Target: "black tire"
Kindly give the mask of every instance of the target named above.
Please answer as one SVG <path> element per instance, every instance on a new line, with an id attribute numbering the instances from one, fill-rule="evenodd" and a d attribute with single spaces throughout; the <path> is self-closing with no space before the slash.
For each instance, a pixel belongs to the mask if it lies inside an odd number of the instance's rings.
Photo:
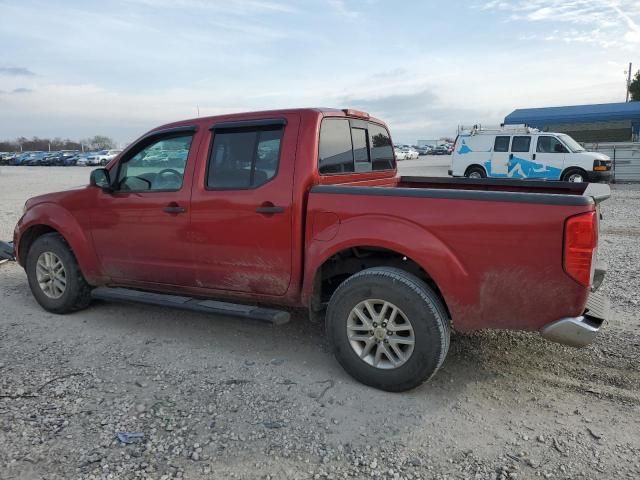
<path id="1" fill-rule="evenodd" d="M 588 177 L 586 171 L 579 168 L 568 168 L 562 175 L 561 180 L 567 182 L 588 182 Z M 581 177 L 581 181 L 572 179 L 579 175 Z"/>
<path id="2" fill-rule="evenodd" d="M 475 178 L 471 175 L 475 174 L 479 175 L 479 178 L 486 178 L 486 173 L 485 169 L 479 166 L 470 166 L 465 173 L 465 177 L 470 178 Z"/>
<path id="3" fill-rule="evenodd" d="M 446 356 L 449 346 L 450 334 L 448 317 L 440 299 L 425 283 L 413 275 L 397 268 L 387 267 L 375 267 L 360 272 L 345 280 L 336 290 L 332 296 L 327 310 L 326 321 L 327 334 L 333 351 L 338 361 L 349 374 L 362 383 L 383 390 L 395 392 L 405 391 L 417 387 L 432 377 L 441 366 Z M 376 299 L 391 303 L 398 307 L 410 322 L 413 329 L 415 344 L 412 352 L 406 362 L 394 368 L 384 369 L 375 367 L 361 359 L 352 346 L 347 334 L 347 323 L 352 309 L 362 302 L 369 299 Z"/>
<path id="4" fill-rule="evenodd" d="M 91 303 L 91 287 L 86 281 L 70 248 L 62 236 L 56 233 L 48 233 L 37 238 L 28 250 L 26 261 L 26 270 L 30 288 L 37 302 L 46 310 L 53 313 L 62 314 L 77 311 L 85 308 Z M 66 278 L 66 286 L 60 298 L 50 298 L 43 290 L 38 282 L 36 270 L 38 260 L 43 252 L 50 252 L 56 255 L 63 264 Z"/>

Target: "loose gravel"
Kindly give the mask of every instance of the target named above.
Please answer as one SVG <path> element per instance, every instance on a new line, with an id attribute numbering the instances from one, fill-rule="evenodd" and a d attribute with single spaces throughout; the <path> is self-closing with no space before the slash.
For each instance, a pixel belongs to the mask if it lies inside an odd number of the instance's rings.
<path id="1" fill-rule="evenodd" d="M 640 320 L 638 304 L 640 247 L 640 185 L 614 185 L 612 198 L 602 205 L 600 257 L 610 265 L 602 290 L 609 294 L 616 313 L 592 346 L 578 350 L 546 342 L 533 333 L 487 332 L 453 336 L 449 356 L 433 381 L 409 393 L 391 394 L 361 386 L 344 373 L 328 351 L 321 327 L 309 323 L 304 312 L 294 312 L 293 321 L 280 327 L 149 306 L 96 303 L 88 310 L 59 317 L 43 311 L 31 297 L 23 270 L 15 264 L 0 265 L 0 479 L 229 479 L 513 479 L 544 478 L 563 479 L 640 478 Z M 7 166 L 0 171 L 0 239 L 9 235 L 26 198 L 34 193 L 87 182 L 88 169 L 29 168 L 27 180 Z"/>

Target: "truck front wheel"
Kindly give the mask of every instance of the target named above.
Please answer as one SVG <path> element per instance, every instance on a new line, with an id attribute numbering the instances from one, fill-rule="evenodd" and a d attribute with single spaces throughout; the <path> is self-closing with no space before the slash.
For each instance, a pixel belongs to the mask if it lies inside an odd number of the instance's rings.
<path id="1" fill-rule="evenodd" d="M 448 317 L 438 296 L 420 279 L 400 269 L 388 267 L 376 267 L 359 272 L 342 283 L 333 294 L 328 307 L 326 320 L 328 337 L 336 358 L 346 371 L 360 382 L 387 391 L 405 391 L 418 386 L 433 376 L 442 364 L 448 351 L 450 335 Z"/>
<path id="2" fill-rule="evenodd" d="M 26 269 L 29 286 L 36 300 L 44 309 L 53 313 L 66 313 L 86 308 L 91 300 L 91 288 L 84 279 L 74 255 L 68 245 L 58 233 L 48 233 L 37 238 L 28 250 L 26 261 Z"/>

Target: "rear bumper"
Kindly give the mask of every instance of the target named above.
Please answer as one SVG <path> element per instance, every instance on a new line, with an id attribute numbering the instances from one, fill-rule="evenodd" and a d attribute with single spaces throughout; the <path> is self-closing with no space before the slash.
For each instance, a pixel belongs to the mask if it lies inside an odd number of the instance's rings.
<path id="1" fill-rule="evenodd" d="M 605 321 L 609 319 L 610 313 L 608 298 L 604 295 L 593 292 L 590 295 L 586 305 L 585 312 L 580 317 L 566 317 L 553 322 L 543 327 L 540 333 L 545 339 L 559 343 L 575 347 L 583 347 L 592 343 L 598 333 L 600 328 Z"/>
<path id="2" fill-rule="evenodd" d="M 15 260 L 15 251 L 13 242 L 4 242 L 0 241 L 0 261 L 8 260 L 13 261 Z"/>

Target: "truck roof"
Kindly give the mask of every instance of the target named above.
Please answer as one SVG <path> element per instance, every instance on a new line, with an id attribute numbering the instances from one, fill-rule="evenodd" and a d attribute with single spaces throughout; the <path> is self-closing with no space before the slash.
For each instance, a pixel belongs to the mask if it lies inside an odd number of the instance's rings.
<path id="1" fill-rule="evenodd" d="M 256 117 L 281 116 L 281 115 L 297 113 L 301 114 L 308 113 L 314 113 L 321 116 L 342 117 L 354 117 L 354 115 L 347 115 L 347 108 L 343 109 L 323 107 L 310 107 L 306 108 L 296 108 L 256 111 L 222 114 L 213 116 L 199 117 L 181 120 L 160 126 L 153 130 L 159 130 L 184 125 L 204 122 L 206 123 L 218 120 L 244 120 Z M 379 124 L 386 125 L 383 121 L 377 118 L 369 116 L 368 120 Z"/>

